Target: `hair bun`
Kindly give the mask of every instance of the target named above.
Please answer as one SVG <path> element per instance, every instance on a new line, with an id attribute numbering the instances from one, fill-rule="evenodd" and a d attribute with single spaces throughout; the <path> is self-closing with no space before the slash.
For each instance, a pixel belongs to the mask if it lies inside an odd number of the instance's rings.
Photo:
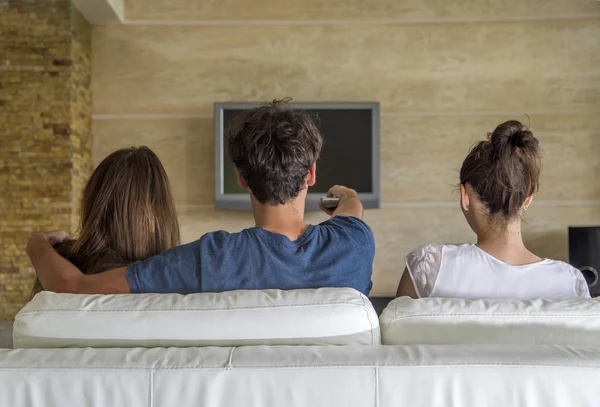
<path id="1" fill-rule="evenodd" d="M 504 152 L 509 151 L 513 151 L 518 148 L 521 148 L 536 153 L 538 148 L 538 141 L 535 137 L 532 132 L 527 129 L 523 124 L 515 120 L 510 120 L 497 126 L 495 130 L 489 135 L 491 144 L 496 152 L 500 155 Z"/>

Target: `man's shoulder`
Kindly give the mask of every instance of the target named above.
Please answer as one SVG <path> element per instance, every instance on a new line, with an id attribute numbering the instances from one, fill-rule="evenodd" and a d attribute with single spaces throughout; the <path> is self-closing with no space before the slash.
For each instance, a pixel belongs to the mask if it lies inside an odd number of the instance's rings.
<path id="1" fill-rule="evenodd" d="M 233 233 L 222 230 L 215 231 L 206 233 L 199 238 L 196 242 L 201 246 L 207 245 L 215 245 L 222 246 L 239 241 L 248 239 L 252 236 L 256 234 L 255 228 L 248 228 L 242 230 L 238 232 L 233 232 Z"/>
<path id="2" fill-rule="evenodd" d="M 318 230 L 336 240 L 348 240 L 354 244 L 355 246 L 367 248 L 374 251 L 375 247 L 374 236 L 372 231 L 368 224 L 361 219 L 350 216 L 336 216 L 318 225 L 317 226 Z"/>
<path id="3" fill-rule="evenodd" d="M 359 218 L 351 216 L 335 216 L 319 224 L 318 227 L 326 227 L 349 228 L 357 228 L 364 229 L 370 231 L 371 230 L 367 223 L 363 220 Z"/>

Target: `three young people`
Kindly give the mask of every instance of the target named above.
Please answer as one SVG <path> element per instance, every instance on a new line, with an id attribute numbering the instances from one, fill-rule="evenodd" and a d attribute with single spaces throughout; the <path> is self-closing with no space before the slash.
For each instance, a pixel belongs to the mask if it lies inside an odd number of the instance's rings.
<path id="1" fill-rule="evenodd" d="M 323 145 L 322 137 L 309 114 L 292 109 L 286 102 L 275 101 L 248 111 L 227 132 L 227 147 L 235 167 L 239 185 L 249 191 L 256 226 L 237 233 L 212 232 L 189 244 L 179 246 L 179 228 L 169 182 L 157 156 L 145 147 L 120 150 L 107 157 L 94 171 L 84 192 L 79 240 L 71 241 L 64 232 L 36 233 L 31 236 L 27 250 L 43 288 L 51 291 L 81 293 L 210 292 L 240 289 L 350 287 L 369 295 L 375 244 L 372 231 L 362 219 L 363 209 L 357 192 L 342 186 L 333 186 L 327 194 L 341 199 L 334 212 L 320 206 L 332 218 L 318 225 L 307 224 L 303 218 L 307 189 L 316 183 L 316 164 Z M 479 298 L 560 298 L 590 295 L 580 272 L 563 262 L 541 259 L 526 249 L 521 237 L 521 214 L 528 208 L 539 185 L 539 142 L 520 122 L 510 121 L 500 125 L 483 141 L 474 146 L 465 160 L 460 173 L 461 207 L 469 224 L 477 236 L 477 245 L 431 245 L 416 249 L 406 257 L 406 269 L 398 288 L 398 295 Z"/>

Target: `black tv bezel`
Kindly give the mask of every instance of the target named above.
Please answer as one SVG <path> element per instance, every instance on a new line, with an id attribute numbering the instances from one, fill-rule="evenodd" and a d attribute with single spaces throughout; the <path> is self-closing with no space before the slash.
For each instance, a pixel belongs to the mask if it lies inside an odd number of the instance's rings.
<path id="1" fill-rule="evenodd" d="M 214 176 L 214 208 L 221 210 L 238 210 L 243 211 L 252 210 L 249 194 L 225 194 L 223 185 L 224 175 L 225 152 L 224 139 L 225 130 L 224 125 L 223 112 L 228 109 L 235 110 L 245 110 L 262 105 L 265 102 L 215 102 L 214 107 L 214 143 L 215 147 Z M 362 110 L 370 110 L 372 115 L 372 179 L 373 191 L 369 193 L 359 193 L 362 202 L 365 209 L 380 208 L 380 102 L 291 102 L 292 107 L 296 109 L 311 110 L 347 110 L 351 109 Z M 318 211 L 318 200 L 324 196 L 320 193 L 312 193 L 308 190 L 305 211 Z"/>

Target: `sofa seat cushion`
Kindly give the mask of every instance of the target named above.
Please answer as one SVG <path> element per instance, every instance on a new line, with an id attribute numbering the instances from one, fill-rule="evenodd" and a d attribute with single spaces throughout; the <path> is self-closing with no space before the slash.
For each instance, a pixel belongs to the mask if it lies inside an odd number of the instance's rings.
<path id="1" fill-rule="evenodd" d="M 400 297 L 390 302 L 380 316 L 380 322 L 383 344 L 397 345 L 420 344 L 539 344 L 562 345 L 598 345 L 600 338 L 600 302 L 592 299 L 580 299 L 553 301 L 540 299 L 531 301 L 503 300 L 472 300 L 449 298 L 425 298 L 414 300 L 407 297 Z"/>
<path id="2" fill-rule="evenodd" d="M 597 406 L 600 377 L 600 347 L 565 347 L 545 345 L 510 346 L 468 345 L 436 346 L 415 345 L 411 346 L 267 346 L 233 348 L 75 349 L 36 349 L 0 350 L 0 406 L 14 407 L 55 406 L 138 407 L 215 407 L 219 406 L 372 407 L 424 406 L 431 407 L 474 407 L 491 406 L 564 407 Z"/>
<path id="3" fill-rule="evenodd" d="M 14 348 L 73 347 L 163 347 L 269 345 L 380 345 L 380 334 L 377 315 L 368 299 L 358 291 L 348 288 L 322 288 L 299 290 L 243 290 L 219 293 L 171 294 L 82 295 L 41 292 L 18 313 L 14 322 L 13 342 Z"/>

